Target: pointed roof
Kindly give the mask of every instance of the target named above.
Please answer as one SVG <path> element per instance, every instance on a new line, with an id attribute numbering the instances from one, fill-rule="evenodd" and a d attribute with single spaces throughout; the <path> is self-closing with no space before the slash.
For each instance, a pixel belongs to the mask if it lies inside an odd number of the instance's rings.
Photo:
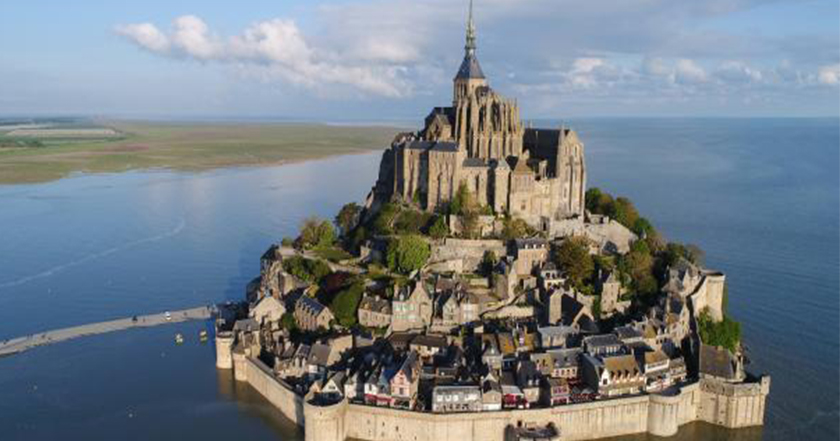
<path id="1" fill-rule="evenodd" d="M 476 34 L 473 16 L 473 5 L 472 0 L 470 0 L 469 13 L 466 30 L 465 56 L 456 76 L 456 79 L 486 79 L 475 55 L 477 46 L 476 43 Z"/>
<path id="2" fill-rule="evenodd" d="M 484 79 L 486 78 L 474 53 L 472 54 L 466 54 L 456 76 L 456 79 Z"/>
<path id="3" fill-rule="evenodd" d="M 532 170 L 528 167 L 524 158 L 519 158 L 513 170 L 514 175 L 515 174 L 528 174 L 533 173 Z"/>

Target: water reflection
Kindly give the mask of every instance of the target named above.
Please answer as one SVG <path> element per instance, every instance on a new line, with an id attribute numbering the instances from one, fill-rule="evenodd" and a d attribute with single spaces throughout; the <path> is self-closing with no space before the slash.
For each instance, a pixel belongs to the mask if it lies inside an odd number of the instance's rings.
<path id="1" fill-rule="evenodd" d="M 702 422 L 695 422 L 681 426 L 677 434 L 672 437 L 666 438 L 657 437 L 649 434 L 608 438 L 604 439 L 607 441 L 661 441 L 666 439 L 672 441 L 762 441 L 764 430 L 762 427 L 733 430 L 728 429 Z"/>
<path id="2" fill-rule="evenodd" d="M 225 370 L 217 369 L 217 383 L 219 395 L 225 400 L 234 401 L 242 412 L 258 419 L 268 427 L 283 441 L 302 441 L 304 437 L 303 430 L 285 416 L 270 403 L 258 392 L 245 382 L 239 382 L 234 379 L 231 370 Z"/>

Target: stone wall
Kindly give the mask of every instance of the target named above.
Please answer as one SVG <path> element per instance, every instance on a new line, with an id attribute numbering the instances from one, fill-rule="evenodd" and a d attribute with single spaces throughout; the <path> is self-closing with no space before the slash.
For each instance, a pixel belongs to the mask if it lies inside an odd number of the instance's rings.
<path id="1" fill-rule="evenodd" d="M 504 242 L 499 240 L 468 240 L 447 238 L 441 243 L 436 243 L 432 244 L 431 256 L 429 260 L 431 263 L 455 260 L 463 260 L 462 271 L 475 271 L 480 264 L 486 251 L 492 251 L 499 260 L 507 255 L 507 248 Z"/>
<path id="2" fill-rule="evenodd" d="M 731 428 L 738 428 L 763 425 L 766 397 L 769 392 L 770 378 L 766 376 L 759 378 L 756 382 L 732 384 L 700 379 L 699 388 L 702 392 L 701 400 L 698 404 L 698 418 L 709 423 Z"/>
<path id="3" fill-rule="evenodd" d="M 235 377 L 239 381 L 246 381 L 252 387 L 261 394 L 285 416 L 299 426 L 304 426 L 305 422 L 304 399 L 298 395 L 274 377 L 273 372 L 260 361 L 250 358 L 246 358 L 242 364 L 244 375 Z"/>
<path id="4" fill-rule="evenodd" d="M 729 384 L 706 380 L 683 387 L 675 393 L 667 395 L 644 395 L 540 409 L 450 414 L 435 414 L 343 403 L 327 406 L 311 405 L 274 377 L 270 369 L 259 361 L 234 352 L 233 363 L 237 380 L 247 382 L 292 421 L 304 428 L 306 441 L 343 441 L 349 438 L 365 441 L 504 441 L 505 426 L 553 423 L 561 432 L 560 440 L 584 440 L 644 433 L 660 436 L 673 436 L 681 425 L 699 420 L 730 428 L 748 427 L 763 424 L 764 408 L 770 385 L 769 377 L 762 377 L 751 383 Z"/>

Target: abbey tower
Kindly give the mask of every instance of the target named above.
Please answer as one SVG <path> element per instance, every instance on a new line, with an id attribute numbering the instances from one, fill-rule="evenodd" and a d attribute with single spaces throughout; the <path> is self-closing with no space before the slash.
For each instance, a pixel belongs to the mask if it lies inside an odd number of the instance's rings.
<path id="1" fill-rule="evenodd" d="M 536 228 L 545 229 L 554 221 L 583 216 L 586 179 L 584 147 L 574 131 L 566 128 L 554 129 L 524 128 L 516 102 L 500 95 L 491 88 L 477 58 L 477 38 L 471 3 L 466 29 L 466 40 L 464 58 L 453 80 L 452 106 L 434 108 L 425 119 L 424 128 L 417 132 L 399 134 L 383 156 L 378 180 L 368 202 L 375 211 L 380 204 L 396 199 L 416 202 L 425 210 L 436 210 L 449 202 L 461 186 L 466 186 L 480 204 L 488 206 L 497 214 L 508 214 L 521 218 Z"/>

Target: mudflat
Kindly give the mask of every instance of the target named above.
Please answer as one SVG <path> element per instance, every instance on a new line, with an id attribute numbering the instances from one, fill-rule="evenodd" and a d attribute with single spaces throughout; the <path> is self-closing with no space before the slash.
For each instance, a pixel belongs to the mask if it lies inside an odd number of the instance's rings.
<path id="1" fill-rule="evenodd" d="M 185 123 L 106 121 L 101 125 L 114 130 L 122 136 L 116 137 L 81 139 L 57 139 L 44 136 L 39 147 L 0 147 L 0 184 L 43 182 L 59 179 L 75 172 L 118 172 L 136 169 L 162 168 L 193 171 L 232 166 L 266 165 L 381 149 L 385 148 L 399 129 L 385 126 L 343 126 L 316 124 L 265 123 Z"/>

